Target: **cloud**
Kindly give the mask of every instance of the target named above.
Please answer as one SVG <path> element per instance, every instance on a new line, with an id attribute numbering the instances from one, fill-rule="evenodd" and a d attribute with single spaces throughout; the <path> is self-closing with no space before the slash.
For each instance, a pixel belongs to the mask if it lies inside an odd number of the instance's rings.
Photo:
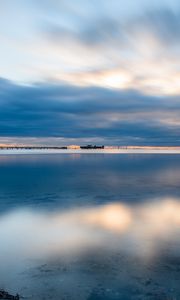
<path id="1" fill-rule="evenodd" d="M 0 82 L 1 89 L 0 94 L 0 137 L 17 137 L 21 138 L 25 137 L 36 138 L 61 138 L 64 142 L 69 140 L 84 141 L 104 141 L 105 144 L 114 143 L 125 143 L 164 144 L 179 144 L 179 124 L 178 120 L 180 105 L 178 97 L 157 97 L 144 95 L 135 90 L 125 90 L 121 91 L 95 87 L 81 87 L 66 85 L 41 83 L 29 86 L 18 85 L 7 80 L 1 79 Z"/>
<path id="2" fill-rule="evenodd" d="M 148 4 L 142 0 L 136 1 L 136 5 L 131 1 L 127 1 L 125 6 L 121 1 L 101 1 L 97 3 L 78 0 L 76 4 L 63 1 L 47 1 L 33 2 L 27 5 L 19 3 L 12 16 L 9 0 L 3 7 L 5 14 L 0 20 L 2 31 L 0 35 L 2 55 L 1 60 L 1 77 L 14 80 L 0 79 L 0 137 L 5 138 L 39 138 L 44 139 L 48 137 L 71 142 L 101 141 L 106 144 L 110 143 L 179 144 L 179 102 L 180 88 L 179 84 L 180 76 L 179 42 L 180 24 L 179 20 L 180 8 L 177 1 L 154 1 Z M 14 26 L 9 26 L 8 19 L 12 19 Z"/>
<path id="3" fill-rule="evenodd" d="M 134 15 L 129 18 L 123 18 L 119 15 L 113 17 L 106 12 L 105 14 L 96 15 L 92 21 L 92 17 L 85 19 L 79 17 L 78 21 L 75 27 L 69 27 L 55 21 L 49 22 L 44 25 L 42 32 L 43 39 L 39 49 L 43 54 L 43 48 L 46 48 L 45 59 L 48 57 L 46 52 L 52 53 L 56 58 L 57 64 L 64 64 L 63 68 L 54 69 L 42 67 L 42 72 L 46 76 L 55 80 L 63 80 L 72 84 L 89 86 L 91 85 L 103 87 L 108 87 L 120 89 L 136 89 L 146 94 L 161 95 L 176 95 L 180 93 L 179 84 L 180 73 L 179 72 L 179 66 L 180 62 L 179 57 L 179 33 L 180 29 L 179 18 L 179 10 L 175 13 L 170 8 L 153 9 L 153 8 Z"/>
<path id="4" fill-rule="evenodd" d="M 28 82 L 54 80 L 80 86 L 90 86 L 109 87 L 119 89 L 135 89 L 147 94 L 156 95 L 180 95 L 179 80 L 180 76 L 179 69 L 180 64 L 179 55 L 179 40 L 180 24 L 179 19 L 180 9 L 178 1 L 161 1 L 148 3 L 140 0 L 135 4 L 129 1 L 125 4 L 120 1 L 112 1 L 110 5 L 107 1 L 97 3 L 86 1 L 78 1 L 74 4 L 63 1 L 44 2 L 40 1 L 38 5 L 34 0 L 30 4 L 21 6 L 21 9 L 15 9 L 12 17 L 9 8 L 9 1 L 5 6 L 6 17 L 1 18 L 1 27 L 4 29 L 1 34 L 3 59 L 1 65 L 1 76 L 21 82 Z M 14 23 L 13 30 L 6 21 L 11 18 Z M 23 20 L 19 15 L 21 11 L 25 15 Z M 13 54 L 8 49 L 13 49 Z"/>

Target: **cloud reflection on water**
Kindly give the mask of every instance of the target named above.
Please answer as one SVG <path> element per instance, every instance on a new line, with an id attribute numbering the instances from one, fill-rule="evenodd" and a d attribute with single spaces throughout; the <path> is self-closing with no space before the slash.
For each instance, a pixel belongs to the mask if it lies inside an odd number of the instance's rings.
<path id="1" fill-rule="evenodd" d="M 85 251 L 99 247 L 110 250 L 125 251 L 131 254 L 154 256 L 163 245 L 163 243 L 169 243 L 173 242 L 175 247 L 179 249 L 178 235 L 180 232 L 180 203 L 178 199 L 163 199 L 165 200 L 153 201 L 149 204 L 140 204 L 132 206 L 127 206 L 120 203 L 116 203 L 85 208 L 74 209 L 49 214 L 47 213 L 24 210 L 15 211 L 0 217 L 0 239 L 1 243 L 0 264 L 9 257 L 12 259 L 17 257 L 30 258 L 38 258 L 42 257 L 47 258 L 64 255 L 80 254 Z"/>

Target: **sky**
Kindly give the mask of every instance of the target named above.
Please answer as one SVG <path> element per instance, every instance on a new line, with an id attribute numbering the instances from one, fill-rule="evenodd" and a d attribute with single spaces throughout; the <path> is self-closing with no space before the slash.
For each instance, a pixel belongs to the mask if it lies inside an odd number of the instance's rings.
<path id="1" fill-rule="evenodd" d="M 6 0 L 0 0 L 0 143 L 14 143 L 38 145 L 98 144 L 111 145 L 180 145 L 180 11 L 180 0 L 110 0 Z"/>

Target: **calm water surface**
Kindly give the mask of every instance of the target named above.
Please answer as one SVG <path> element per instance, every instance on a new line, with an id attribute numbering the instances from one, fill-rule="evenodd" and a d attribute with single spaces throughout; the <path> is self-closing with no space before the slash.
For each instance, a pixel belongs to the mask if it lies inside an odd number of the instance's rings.
<path id="1" fill-rule="evenodd" d="M 166 197 L 180 197 L 180 155 L 160 155 L 156 154 L 152 155 L 146 154 L 123 155 L 113 154 L 97 154 L 93 155 L 83 154 L 71 154 L 49 155 L 4 155 L 0 156 L 0 208 L 1 212 L 21 207 L 31 207 L 46 209 L 57 209 L 57 207 L 66 207 L 113 202 L 114 201 L 122 201 L 126 203 L 132 203 L 148 201 L 153 198 Z"/>
<path id="2" fill-rule="evenodd" d="M 106 300 L 121 299 L 180 299 L 179 277 L 180 279 L 180 246 L 179 242 L 180 222 L 180 155 L 164 154 L 59 154 L 53 154 L 34 155 L 0 155 L 0 242 L 0 287 L 4 288 L 13 293 L 17 292 L 30 299 L 82 299 L 95 300 L 102 299 Z"/>

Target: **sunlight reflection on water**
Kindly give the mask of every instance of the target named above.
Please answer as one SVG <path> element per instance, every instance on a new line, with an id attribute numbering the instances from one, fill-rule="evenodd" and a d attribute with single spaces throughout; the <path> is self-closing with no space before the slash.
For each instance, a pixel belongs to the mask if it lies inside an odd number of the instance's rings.
<path id="1" fill-rule="evenodd" d="M 153 290 L 159 295 L 164 288 L 166 295 L 171 295 L 179 300 L 180 291 L 179 287 L 180 237 L 180 161 L 178 156 L 168 155 L 106 155 L 45 155 L 7 156 L 0 160 L 0 286 L 15 294 L 17 292 L 30 299 L 76 299 L 89 300 L 98 290 L 100 294 L 107 295 L 102 299 L 121 299 L 130 299 L 134 290 L 139 291 L 134 299 L 152 299 L 146 295 L 148 288 L 151 294 Z M 152 283 L 147 286 L 146 281 Z M 162 295 L 161 299 L 168 299 Z M 111 289 L 113 295 L 109 295 Z"/>
<path id="2" fill-rule="evenodd" d="M 30 210 L 23 210 L 15 211 L 5 215 L 0 218 L 0 229 L 1 251 L 0 262 L 3 263 L 4 257 L 23 256 L 26 258 L 33 258 L 45 256 L 49 257 L 56 255 L 71 255 L 97 246 L 108 249 L 114 248 L 132 253 L 137 250 L 139 255 L 144 254 L 151 256 L 156 254 L 159 247 L 161 247 L 163 242 L 176 241 L 177 237 L 180 232 L 180 202 L 175 199 L 163 199 L 165 200 L 154 201 L 149 204 L 141 204 L 130 206 L 119 203 L 113 203 L 105 205 L 99 205 L 86 208 L 72 209 L 49 214 Z"/>

